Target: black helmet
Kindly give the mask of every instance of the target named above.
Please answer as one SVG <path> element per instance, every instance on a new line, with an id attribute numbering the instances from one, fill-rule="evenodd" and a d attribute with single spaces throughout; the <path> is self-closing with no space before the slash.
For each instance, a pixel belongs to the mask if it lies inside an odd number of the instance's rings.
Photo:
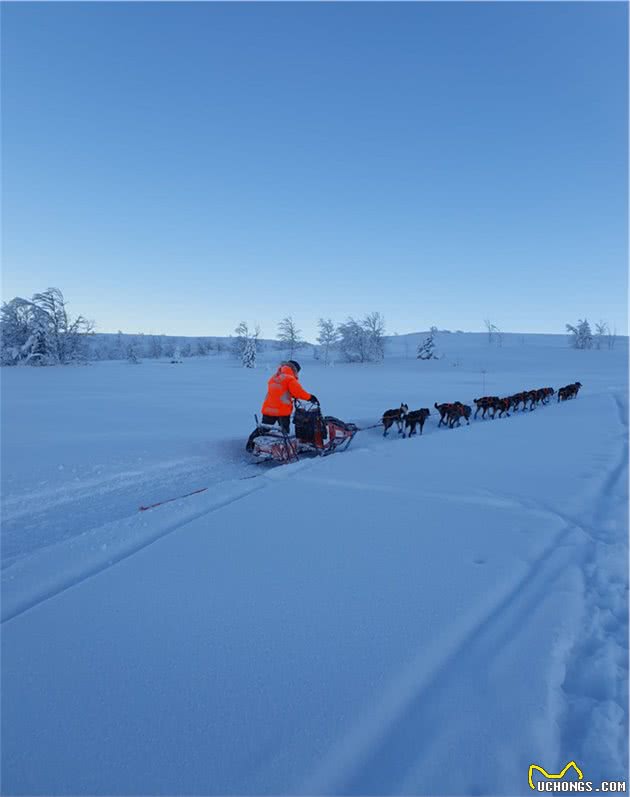
<path id="1" fill-rule="evenodd" d="M 297 373 L 301 370 L 301 366 L 300 365 L 297 361 L 293 360 L 288 360 L 288 364 L 294 368 Z"/>

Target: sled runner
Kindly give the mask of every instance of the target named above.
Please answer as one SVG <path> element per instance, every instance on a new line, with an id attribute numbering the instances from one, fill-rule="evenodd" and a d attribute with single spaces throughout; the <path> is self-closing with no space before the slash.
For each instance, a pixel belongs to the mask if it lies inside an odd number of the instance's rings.
<path id="1" fill-rule="evenodd" d="M 257 435 L 253 440 L 252 454 L 259 462 L 272 461 L 279 463 L 286 463 L 298 460 L 301 455 L 325 456 L 337 451 L 346 450 L 359 428 L 354 424 L 345 422 L 333 416 L 323 416 L 319 406 L 306 402 L 296 401 L 293 422 L 296 434 L 290 436 L 275 426 L 258 425 Z"/>

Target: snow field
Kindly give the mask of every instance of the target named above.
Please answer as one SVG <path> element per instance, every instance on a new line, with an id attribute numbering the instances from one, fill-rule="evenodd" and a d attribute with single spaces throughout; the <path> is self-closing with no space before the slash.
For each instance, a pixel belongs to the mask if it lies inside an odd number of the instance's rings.
<path id="1" fill-rule="evenodd" d="M 245 463 L 241 448 L 260 400 L 265 366 L 248 373 L 227 362 L 186 362 L 184 366 L 104 364 L 91 368 L 9 375 L 4 383 L 4 523 L 10 546 L 3 575 L 3 677 L 3 769 L 6 794 L 270 794 L 275 793 L 526 794 L 529 763 L 555 771 L 574 758 L 590 780 L 627 778 L 627 376 L 622 352 L 572 352 L 548 342 L 486 350 L 479 338 L 462 346 L 461 362 L 389 359 L 381 366 L 313 366 L 303 358 L 303 384 L 318 393 L 325 411 L 366 426 L 403 399 L 413 407 L 481 395 L 479 361 L 488 360 L 485 393 L 507 394 L 526 387 L 557 386 L 580 379 L 585 385 L 577 400 L 453 430 L 439 429 L 433 413 L 421 438 L 383 440 L 379 428 L 358 435 L 347 453 L 268 471 Z M 207 485 L 208 492 L 139 514 L 138 505 Z M 40 388 L 24 403 L 25 383 Z M 90 409 L 71 405 L 87 394 Z M 23 459 L 40 452 L 34 470 Z"/>

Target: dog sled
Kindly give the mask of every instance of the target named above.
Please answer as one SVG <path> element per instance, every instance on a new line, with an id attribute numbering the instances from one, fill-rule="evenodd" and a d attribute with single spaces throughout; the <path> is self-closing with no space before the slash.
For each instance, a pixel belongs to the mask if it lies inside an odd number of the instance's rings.
<path id="1" fill-rule="evenodd" d="M 295 432 L 292 436 L 276 426 L 258 425 L 252 441 L 251 454 L 258 463 L 273 462 L 284 464 L 297 461 L 303 456 L 326 456 L 333 453 L 346 450 L 359 430 L 355 424 L 345 422 L 333 416 L 323 416 L 319 405 L 296 400 L 293 421 Z"/>

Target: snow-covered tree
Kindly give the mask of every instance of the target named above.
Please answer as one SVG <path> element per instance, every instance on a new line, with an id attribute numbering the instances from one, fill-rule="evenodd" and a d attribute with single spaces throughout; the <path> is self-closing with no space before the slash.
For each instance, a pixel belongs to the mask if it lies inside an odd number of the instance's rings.
<path id="1" fill-rule="evenodd" d="M 161 336 L 151 336 L 149 348 L 149 356 L 154 359 L 159 359 L 163 354 L 163 350 Z"/>
<path id="2" fill-rule="evenodd" d="M 182 359 L 183 358 L 188 358 L 192 356 L 192 348 L 190 343 L 189 342 L 185 342 L 181 347 L 180 351 Z"/>
<path id="3" fill-rule="evenodd" d="M 381 360 L 384 358 L 385 344 L 385 321 L 379 312 L 372 312 L 364 317 L 362 323 L 362 327 L 366 335 L 369 355 L 369 360 Z"/>
<path id="4" fill-rule="evenodd" d="M 2 351 L 1 360 L 3 364 L 36 364 L 45 365 L 64 364 L 81 359 L 87 359 L 86 337 L 93 331 L 93 324 L 81 316 L 72 319 L 67 312 L 65 300 L 61 291 L 55 288 L 50 288 L 42 293 L 35 294 L 30 301 L 17 297 L 3 306 L 1 322 L 2 340 Z"/>
<path id="5" fill-rule="evenodd" d="M 17 297 L 12 300 L 3 304 L 1 309 L 0 330 L 2 340 L 1 347 L 1 359 L 2 365 L 14 365 L 25 361 L 32 346 L 33 322 L 34 309 L 32 303 L 21 298 Z"/>
<path id="6" fill-rule="evenodd" d="M 232 342 L 232 353 L 240 359 L 243 367 L 255 367 L 256 356 L 261 349 L 261 344 L 259 338 L 261 333 L 260 328 L 257 324 L 252 331 L 246 322 L 241 322 L 235 330 L 236 336 Z M 217 344 L 217 352 L 221 350 Z M 252 351 L 254 352 L 252 361 Z"/>
<path id="7" fill-rule="evenodd" d="M 344 322 L 338 325 L 337 331 L 339 338 L 339 349 L 344 359 L 348 362 L 366 362 L 369 357 L 369 349 L 365 333 L 360 323 L 355 319 L 351 317 Z"/>
<path id="8" fill-rule="evenodd" d="M 379 313 L 373 313 L 364 317 L 361 322 L 351 317 L 337 327 L 339 339 L 338 347 L 344 359 L 348 362 L 368 362 L 382 359 L 384 355 L 384 343 L 385 321 Z"/>
<path id="9" fill-rule="evenodd" d="M 140 360 L 137 354 L 136 347 L 132 341 L 127 346 L 127 361 L 131 364 L 139 364 Z"/>
<path id="10" fill-rule="evenodd" d="M 235 337 L 232 341 L 232 354 L 242 360 L 243 354 L 249 340 L 254 340 L 257 352 L 261 349 L 259 341 L 260 333 L 260 328 L 257 324 L 252 332 L 247 323 L 243 321 L 235 328 Z"/>
<path id="11" fill-rule="evenodd" d="M 437 328 L 432 327 L 429 334 L 422 343 L 418 345 L 417 354 L 417 359 L 425 360 L 438 359 L 434 353 L 435 345 L 434 337 Z"/>
<path id="12" fill-rule="evenodd" d="M 93 331 L 94 325 L 82 316 L 78 316 L 74 319 L 69 316 L 63 294 L 58 288 L 49 288 L 45 291 L 34 295 L 32 301 L 39 311 L 38 315 L 46 332 L 47 357 L 51 363 L 66 364 L 70 362 L 85 358 L 85 337 Z"/>
<path id="13" fill-rule="evenodd" d="M 247 340 L 244 347 L 241 359 L 243 367 L 250 368 L 256 368 L 256 359 L 257 353 L 256 340 L 250 337 Z"/>
<path id="14" fill-rule="evenodd" d="M 121 330 L 118 330 L 116 337 L 116 341 L 113 348 L 114 348 L 112 359 L 124 359 L 126 355 L 126 349 L 124 339 L 124 335 Z"/>
<path id="15" fill-rule="evenodd" d="M 295 351 L 303 347 L 305 343 L 301 336 L 301 331 L 296 325 L 291 316 L 287 316 L 279 322 L 277 338 L 280 349 L 281 348 L 289 351 L 289 359 L 293 358 Z"/>
<path id="16" fill-rule="evenodd" d="M 211 349 L 211 342 L 203 339 L 198 339 L 196 343 L 196 352 L 197 356 L 206 356 Z"/>
<path id="17" fill-rule="evenodd" d="M 585 319 L 583 320 L 579 320 L 576 326 L 566 324 L 566 329 L 569 333 L 569 343 L 573 348 L 582 350 L 592 348 L 593 342 L 593 338 L 589 322 Z"/>
<path id="18" fill-rule="evenodd" d="M 324 356 L 324 364 L 328 365 L 330 361 L 330 354 L 338 342 L 339 338 L 339 332 L 334 323 L 331 319 L 326 319 L 320 318 L 318 324 L 319 333 L 317 339 L 318 343 L 321 345 Z"/>

